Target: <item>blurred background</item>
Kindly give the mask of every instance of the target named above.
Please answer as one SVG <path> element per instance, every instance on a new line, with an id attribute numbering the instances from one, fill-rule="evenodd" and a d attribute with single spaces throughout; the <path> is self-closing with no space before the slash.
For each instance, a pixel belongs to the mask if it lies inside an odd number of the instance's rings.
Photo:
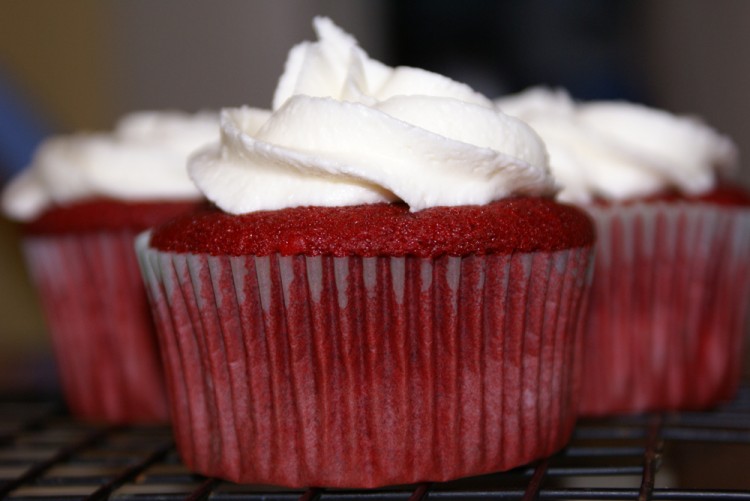
<path id="1" fill-rule="evenodd" d="M 540 84 L 565 87 L 579 99 L 631 99 L 678 113 L 698 115 L 736 141 L 747 159 L 750 154 L 750 107 L 745 95 L 750 87 L 750 1 L 666 0 L 655 2 L 644 0 L 506 0 L 502 2 L 479 0 L 270 0 L 266 1 L 224 0 L 208 2 L 189 0 L 70 0 L 66 2 L 28 0 L 3 2 L 0 6 L 0 183 L 4 183 L 26 165 L 37 142 L 47 134 L 110 128 L 119 115 L 138 109 L 179 109 L 189 111 L 246 104 L 268 108 L 288 50 L 299 41 L 312 39 L 311 18 L 324 13 L 357 38 L 369 55 L 390 65 L 412 65 L 444 73 L 492 97 Z M 0 391 L 54 391 L 55 382 L 44 325 L 34 293 L 28 283 L 18 247 L 18 232 L 12 223 L 0 217 Z M 750 169 L 744 168 L 739 177 L 747 185 Z"/>

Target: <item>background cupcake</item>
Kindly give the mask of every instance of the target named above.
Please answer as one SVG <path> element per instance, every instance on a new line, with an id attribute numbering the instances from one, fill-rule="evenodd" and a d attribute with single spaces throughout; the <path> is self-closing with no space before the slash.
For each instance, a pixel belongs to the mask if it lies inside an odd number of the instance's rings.
<path id="1" fill-rule="evenodd" d="M 499 108 L 530 123 L 547 143 L 552 170 L 563 188 L 559 198 L 582 205 L 595 217 L 598 233 L 597 260 L 589 318 L 582 411 L 590 415 L 662 409 L 692 409 L 708 407 L 731 397 L 738 386 L 750 291 L 750 196 L 726 183 L 738 157 L 733 143 L 693 117 L 676 117 L 666 112 L 624 102 L 574 103 L 565 92 L 538 88 L 497 101 Z"/>
<path id="2" fill-rule="evenodd" d="M 582 211 L 551 201 L 554 188 L 543 144 L 526 124 L 497 112 L 485 97 L 445 77 L 413 68 L 390 68 L 367 57 L 352 38 L 324 18 L 314 20 L 319 42 L 300 44 L 291 50 L 270 111 L 245 108 L 222 111 L 222 143 L 192 156 L 188 172 L 216 207 L 167 222 L 139 238 L 139 255 L 163 345 L 177 444 L 184 462 L 195 471 L 236 481 L 297 486 L 372 486 L 454 478 L 510 468 L 554 452 L 566 443 L 576 418 L 581 351 L 579 315 L 586 298 L 593 227 Z"/>
<path id="3" fill-rule="evenodd" d="M 218 139 L 216 115 L 142 112 L 125 116 L 112 133 L 52 137 L 41 144 L 30 166 L 5 187 L 2 200 L 4 213 L 21 224 L 25 257 L 33 280 L 38 290 L 52 339 L 65 398 L 72 412 L 83 419 L 109 422 L 164 421 L 168 416 L 164 384 L 152 323 L 133 248 L 134 235 L 172 216 L 196 206 L 202 198 L 185 173 L 185 159 L 192 150 Z"/>

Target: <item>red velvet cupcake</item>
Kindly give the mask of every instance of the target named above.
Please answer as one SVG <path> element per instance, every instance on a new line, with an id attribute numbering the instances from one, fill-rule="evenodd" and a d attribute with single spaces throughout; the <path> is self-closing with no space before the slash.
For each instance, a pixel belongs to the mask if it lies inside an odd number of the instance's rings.
<path id="1" fill-rule="evenodd" d="M 352 39 L 324 18 L 314 23 L 321 41 L 293 48 L 270 111 L 237 108 L 222 112 L 222 145 L 192 156 L 188 171 L 200 189 L 217 207 L 175 219 L 140 237 L 137 245 L 163 351 L 177 445 L 184 462 L 195 472 L 240 482 L 298 486 L 363 487 L 450 479 L 517 467 L 561 449 L 570 437 L 577 414 L 582 342 L 580 318 L 588 292 L 593 226 L 585 213 L 549 199 L 554 192 L 543 144 L 525 124 L 496 112 L 486 98 L 447 78 L 411 68 L 388 68 L 368 58 Z"/>
<path id="2" fill-rule="evenodd" d="M 589 272 L 593 230 L 587 217 L 575 209 L 540 198 L 517 198 L 479 206 L 441 207 L 410 213 L 404 205 L 382 204 L 335 208 L 309 207 L 233 216 L 215 209 L 179 218 L 156 229 L 140 255 L 151 295 L 164 353 L 176 438 L 183 461 L 194 471 L 240 482 L 301 486 L 310 485 L 353 487 L 444 480 L 511 468 L 554 453 L 565 445 L 574 426 L 581 353 L 580 320 Z"/>
<path id="3" fill-rule="evenodd" d="M 500 108 L 529 122 L 549 146 L 551 169 L 563 186 L 560 198 L 580 204 L 595 218 L 598 236 L 595 273 L 588 327 L 582 413 L 596 415 L 660 410 L 703 409 L 732 398 L 739 384 L 750 294 L 750 197 L 742 191 L 721 186 L 718 181 L 736 162 L 735 145 L 702 123 L 641 106 L 624 103 L 573 103 L 565 93 L 536 89 L 498 102 Z"/>
<path id="4" fill-rule="evenodd" d="M 168 420 L 168 408 L 160 358 L 152 320 L 133 248 L 135 236 L 146 229 L 197 206 L 201 197 L 186 175 L 184 163 L 189 152 L 218 138 L 215 116 L 141 113 L 127 116 L 112 134 L 70 136 L 48 139 L 36 153 L 32 166 L 13 181 L 4 192 L 3 205 L 8 216 L 21 222 L 24 251 L 30 274 L 37 288 L 50 332 L 66 402 L 74 415 L 85 420 L 110 423 L 161 422 Z"/>

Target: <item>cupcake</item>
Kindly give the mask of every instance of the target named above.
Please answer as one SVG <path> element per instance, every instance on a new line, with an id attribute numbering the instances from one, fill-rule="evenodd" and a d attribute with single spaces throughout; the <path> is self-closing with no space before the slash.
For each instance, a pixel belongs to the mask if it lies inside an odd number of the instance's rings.
<path id="1" fill-rule="evenodd" d="M 82 134 L 49 138 L 40 145 L 29 167 L 11 181 L 2 194 L 2 206 L 6 215 L 20 224 L 23 248 L 31 278 L 36 285 L 49 328 L 65 399 L 72 414 L 85 420 L 115 423 L 167 421 L 168 408 L 156 337 L 133 246 L 135 235 L 150 227 L 197 205 L 202 197 L 186 174 L 185 161 L 190 151 L 218 139 L 218 115 L 144 112 L 125 116 L 112 133 Z"/>
<path id="2" fill-rule="evenodd" d="M 732 397 L 739 385 L 750 287 L 750 196 L 727 182 L 738 162 L 734 143 L 700 121 L 625 102 L 574 103 L 565 92 L 537 88 L 497 101 L 499 108 L 528 122 L 544 139 L 549 151 L 551 168 L 563 188 L 558 197 L 586 208 L 596 221 L 598 237 L 595 277 L 587 324 L 587 340 L 583 382 L 582 413 L 590 415 L 707 408 Z"/>
<path id="3" fill-rule="evenodd" d="M 582 344 L 579 319 L 586 300 L 594 226 L 581 210 L 552 201 L 555 188 L 542 141 L 526 124 L 497 112 L 489 99 L 448 78 L 414 68 L 391 68 L 369 58 L 353 39 L 326 18 L 313 22 L 319 40 L 292 48 L 270 110 L 228 109 L 221 112 L 221 144 L 192 155 L 188 173 L 214 206 L 167 222 L 140 237 L 137 246 L 163 349 L 176 441 L 182 459 L 193 471 L 238 482 L 290 486 L 369 487 L 425 481 L 440 481 L 512 468 L 560 450 L 568 440 L 576 418 Z"/>

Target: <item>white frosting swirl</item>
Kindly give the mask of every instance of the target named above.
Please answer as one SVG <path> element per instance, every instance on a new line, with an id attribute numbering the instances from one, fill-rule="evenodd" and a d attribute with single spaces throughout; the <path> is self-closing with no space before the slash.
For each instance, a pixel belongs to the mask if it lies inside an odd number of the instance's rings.
<path id="1" fill-rule="evenodd" d="M 498 108 L 529 123 L 543 137 L 549 152 L 552 172 L 563 188 L 558 197 L 566 202 L 587 203 L 595 197 L 618 200 L 648 196 L 668 188 L 677 189 L 687 194 L 699 194 L 711 190 L 716 182 L 716 170 L 735 168 L 737 164 L 737 150 L 731 140 L 694 118 L 676 116 L 664 111 L 626 102 L 605 102 L 575 103 L 564 91 L 541 88 L 533 88 L 519 94 L 499 99 L 495 102 Z"/>
<path id="2" fill-rule="evenodd" d="M 314 25 L 320 41 L 300 43 L 291 50 L 274 96 L 272 111 L 249 108 L 226 109 L 221 113 L 222 143 L 218 146 L 205 149 L 190 158 L 189 173 L 202 192 L 222 210 L 235 214 L 307 205 L 339 206 L 403 200 L 414 212 L 428 207 L 481 204 L 512 195 L 544 195 L 554 193 L 554 184 L 548 170 L 546 149 L 538 136 L 525 123 L 497 111 L 492 102 L 467 86 L 440 75 L 409 67 L 391 68 L 369 58 L 352 37 L 339 29 L 327 18 L 315 18 Z"/>
<path id="3" fill-rule="evenodd" d="M 87 198 L 102 197 L 124 200 L 175 200 L 198 199 L 202 196 L 188 176 L 186 170 L 186 158 L 195 150 L 219 139 L 218 114 L 206 112 L 193 115 L 176 112 L 138 112 L 122 117 L 112 133 L 95 133 L 53 137 L 43 141 L 35 153 L 31 165 L 12 180 L 3 192 L 2 208 L 9 217 L 23 221 L 32 220 L 52 205 L 63 205 Z"/>

